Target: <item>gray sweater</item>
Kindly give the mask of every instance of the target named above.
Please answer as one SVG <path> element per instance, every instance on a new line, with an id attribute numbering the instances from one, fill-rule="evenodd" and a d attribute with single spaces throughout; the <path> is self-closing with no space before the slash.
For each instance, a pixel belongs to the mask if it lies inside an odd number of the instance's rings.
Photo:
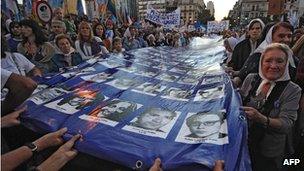
<path id="1" fill-rule="evenodd" d="M 297 118 L 297 111 L 299 106 L 299 102 L 301 95 L 301 88 L 296 84 L 290 81 L 279 97 L 278 102 L 275 106 L 271 111 L 269 117 L 272 118 L 277 118 L 281 120 L 282 124 L 281 128 L 277 129 L 273 128 L 268 128 L 266 133 L 260 144 L 261 149 L 260 150 L 263 155 L 267 157 L 277 157 L 282 155 L 288 151 L 293 152 L 291 140 L 291 132 L 295 122 Z M 241 94 L 243 97 L 247 97 L 252 87 L 251 84 L 254 80 L 254 79 L 257 74 L 249 74 L 244 81 L 241 90 Z M 257 104 L 251 97 L 251 101 L 246 105 L 256 108 Z"/>

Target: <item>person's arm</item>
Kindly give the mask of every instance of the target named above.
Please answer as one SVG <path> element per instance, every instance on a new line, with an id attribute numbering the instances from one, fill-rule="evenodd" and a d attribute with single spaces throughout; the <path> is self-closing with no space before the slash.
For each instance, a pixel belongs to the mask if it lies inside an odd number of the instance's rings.
<path id="1" fill-rule="evenodd" d="M 32 153 L 31 149 L 25 146 L 23 146 L 13 151 L 7 153 L 1 156 L 1 170 L 4 171 L 9 171 L 13 170 L 22 163 L 27 160 L 31 158 L 32 154 Z"/>
<path id="2" fill-rule="evenodd" d="M 65 164 L 76 156 L 78 152 L 76 151 L 78 150 L 73 149 L 73 146 L 76 141 L 81 138 L 81 135 L 77 134 L 78 135 L 73 136 L 70 140 L 63 145 L 53 154 L 45 161 L 36 168 L 38 170 L 45 171 L 49 171 L 60 170 Z"/>
<path id="3" fill-rule="evenodd" d="M 22 163 L 32 157 L 32 153 L 31 149 L 26 146 L 22 146 L 22 147 L 7 153 L 1 156 L 1 170 L 6 171 L 13 170 Z M 67 130 L 67 128 L 63 128 L 55 132 L 47 134 L 33 142 L 37 147 L 38 152 L 52 146 L 56 146 L 61 144 L 63 143 L 62 136 Z"/>
<path id="4" fill-rule="evenodd" d="M 26 110 L 27 108 L 27 106 L 24 106 L 24 107 L 9 114 L 2 117 L 1 118 L 1 128 L 10 127 L 15 126 L 20 124 L 20 122 L 19 118 L 20 114 Z"/>
<path id="5" fill-rule="evenodd" d="M 42 73 L 40 69 L 36 67 L 35 67 L 28 73 L 32 76 L 37 76 L 42 77 Z"/>
<path id="6" fill-rule="evenodd" d="M 284 97 L 284 99 L 280 105 L 280 111 L 279 115 L 275 118 L 268 117 L 262 114 L 257 110 L 255 108 L 249 107 L 243 106 L 245 107 L 241 107 L 245 112 L 248 118 L 253 121 L 263 124 L 265 124 L 268 128 L 280 133 L 284 134 L 288 132 L 294 124 L 295 121 L 297 117 L 297 112 L 301 95 L 301 88 L 297 89 L 289 90 L 290 93 L 288 95 L 284 94 L 280 95 Z"/>
<path id="7" fill-rule="evenodd" d="M 3 115 L 4 115 L 11 112 L 28 98 L 36 88 L 37 87 L 37 83 L 30 78 L 22 76 L 12 73 L 9 77 L 4 86 L 5 87 L 9 89 L 9 93 L 7 95 L 5 99 L 1 104 L 2 104 L 2 108 L 1 111 Z"/>

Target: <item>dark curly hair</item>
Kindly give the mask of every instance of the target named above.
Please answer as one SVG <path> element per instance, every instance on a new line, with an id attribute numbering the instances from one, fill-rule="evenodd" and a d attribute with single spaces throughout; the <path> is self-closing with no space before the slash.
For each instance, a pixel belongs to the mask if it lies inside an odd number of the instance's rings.
<path id="1" fill-rule="evenodd" d="M 27 19 L 20 21 L 20 26 L 26 26 L 31 28 L 33 32 L 33 33 L 35 36 L 35 43 L 39 45 L 40 45 L 48 41 L 47 37 L 45 35 L 42 30 L 42 29 L 38 24 L 36 21 L 28 19 Z M 27 39 L 29 38 L 23 38 L 23 43 L 27 42 Z"/>

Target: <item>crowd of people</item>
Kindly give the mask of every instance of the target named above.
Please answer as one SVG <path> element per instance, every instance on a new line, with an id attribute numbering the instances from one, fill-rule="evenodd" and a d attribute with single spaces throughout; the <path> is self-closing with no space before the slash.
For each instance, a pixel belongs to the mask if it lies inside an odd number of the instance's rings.
<path id="1" fill-rule="evenodd" d="M 304 32 L 303 28 L 295 28 L 287 22 L 265 23 L 259 19 L 253 19 L 245 29 L 240 32 L 227 30 L 222 33 L 227 57 L 224 62 L 225 71 L 230 75 L 232 82 L 236 88 L 240 88 L 240 92 L 243 98 L 243 105 L 240 109 L 245 112 L 249 122 L 249 135 L 248 142 L 253 170 L 282 170 L 282 160 L 287 157 L 303 157 L 304 131 Z M 134 24 L 117 26 L 115 22 L 110 19 L 102 21 L 95 17 L 91 22 L 87 17 L 77 17 L 70 15 L 64 17 L 62 8 L 55 8 L 53 18 L 49 27 L 39 25 L 35 20 L 27 19 L 18 22 L 2 17 L 1 54 L 1 89 L 7 88 L 8 92 L 2 102 L 1 115 L 1 128 L 12 127 L 20 124 L 19 115 L 26 109 L 22 108 L 15 111 L 32 93 L 38 85 L 30 77 L 40 77 L 51 72 L 62 72 L 89 59 L 111 53 L 120 53 L 138 48 L 164 46 L 180 47 L 188 45 L 192 37 L 204 35 L 200 32 L 180 32 L 176 30 L 168 30 L 151 25 L 144 27 Z M 45 135 L 27 146 L 11 146 L 11 141 L 2 141 L 2 169 L 10 171 L 31 157 L 35 153 L 51 146 L 62 145 L 59 149 L 45 161 L 39 164 L 37 168 L 42 170 L 53 169 L 58 170 L 67 162 L 76 156 L 77 151 L 72 148 L 74 143 L 82 137 L 77 134 L 64 144 L 61 136 L 68 130 L 64 128 L 56 132 Z M 160 159 L 156 159 L 151 169 L 161 170 L 161 164 Z M 217 161 L 214 170 L 222 170 L 223 162 Z M 11 139 L 4 136 L 3 140 Z"/>
<path id="2" fill-rule="evenodd" d="M 248 142 L 253 170 L 283 170 L 283 160 L 292 156 L 303 159 L 303 150 L 304 143 L 303 139 L 304 131 L 304 104 L 303 87 L 304 79 L 303 75 L 304 63 L 304 32 L 303 28 L 295 29 L 290 23 L 286 22 L 269 23 L 266 25 L 259 19 L 254 19 L 249 23 L 245 38 L 238 38 L 234 32 L 228 31 L 226 32 L 224 44 L 227 52 L 227 58 L 225 62 L 225 70 L 230 75 L 234 86 L 240 88 L 240 92 L 243 98 L 243 106 L 241 108 L 245 112 L 249 122 L 249 135 Z"/>

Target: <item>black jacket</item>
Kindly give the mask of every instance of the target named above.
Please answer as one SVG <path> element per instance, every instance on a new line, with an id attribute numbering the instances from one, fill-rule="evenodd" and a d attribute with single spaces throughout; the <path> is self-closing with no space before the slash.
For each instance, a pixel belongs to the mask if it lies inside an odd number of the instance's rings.
<path id="1" fill-rule="evenodd" d="M 243 82 L 247 76 L 248 75 L 251 73 L 258 73 L 259 67 L 259 63 L 261 55 L 261 53 L 254 53 L 247 59 L 244 65 L 240 70 L 240 72 L 238 76 Z M 289 74 L 291 78 L 292 81 L 295 81 L 296 73 L 296 69 L 289 64 Z M 297 57 L 293 56 L 294 61 L 295 63 L 296 68 L 298 66 L 299 61 Z"/>
<path id="2" fill-rule="evenodd" d="M 251 50 L 251 45 L 250 40 L 251 39 L 247 38 L 237 44 L 234 49 L 233 52 L 231 59 L 231 60 L 228 65 L 228 66 L 232 67 L 234 71 L 239 71 L 241 69 L 248 58 L 250 54 Z M 260 41 L 257 41 L 257 48 L 260 43 Z"/>

